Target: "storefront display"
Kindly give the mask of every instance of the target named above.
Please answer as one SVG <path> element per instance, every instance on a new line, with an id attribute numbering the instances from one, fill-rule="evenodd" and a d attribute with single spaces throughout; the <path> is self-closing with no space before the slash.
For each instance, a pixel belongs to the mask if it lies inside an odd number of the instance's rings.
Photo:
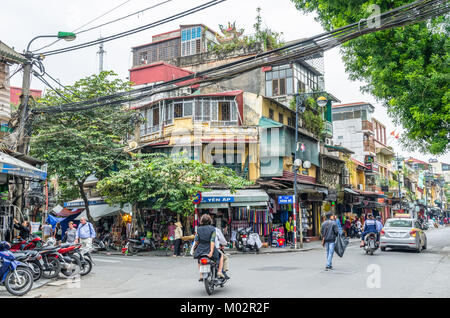
<path id="1" fill-rule="evenodd" d="M 266 236 L 270 235 L 269 218 L 269 212 L 267 208 L 261 208 L 249 209 L 245 207 L 240 207 L 235 209 L 233 213 L 233 220 L 231 224 L 231 228 L 235 231 L 241 228 L 251 227 L 253 232 L 257 233 L 261 236 Z"/>

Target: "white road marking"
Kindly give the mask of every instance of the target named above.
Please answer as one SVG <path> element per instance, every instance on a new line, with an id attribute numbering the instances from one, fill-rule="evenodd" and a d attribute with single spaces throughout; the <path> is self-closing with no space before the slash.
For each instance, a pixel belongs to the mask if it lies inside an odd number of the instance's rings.
<path id="1" fill-rule="evenodd" d="M 128 257 L 119 258 L 117 257 L 107 257 L 109 256 L 103 257 L 96 257 L 98 256 L 94 257 L 94 261 L 97 260 L 109 260 L 126 261 L 141 261 L 141 259 L 132 259 Z"/>
<path id="2" fill-rule="evenodd" d="M 120 261 L 110 260 L 95 258 L 94 259 L 95 262 L 99 262 L 114 263 L 120 263 Z"/>

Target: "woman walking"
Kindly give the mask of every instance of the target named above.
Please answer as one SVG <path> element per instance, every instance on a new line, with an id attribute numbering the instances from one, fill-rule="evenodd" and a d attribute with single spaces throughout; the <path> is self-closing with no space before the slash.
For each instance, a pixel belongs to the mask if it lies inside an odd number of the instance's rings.
<path id="1" fill-rule="evenodd" d="M 55 227 L 54 235 L 55 241 L 56 239 L 56 243 L 58 246 L 61 242 L 62 236 L 62 231 L 60 223 L 58 222 Z"/>
<path id="2" fill-rule="evenodd" d="M 64 235 L 65 241 L 67 243 L 75 243 L 76 237 L 76 231 L 77 231 L 72 221 L 71 220 L 68 224 L 69 228 L 65 233 L 65 237 Z"/>
<path id="3" fill-rule="evenodd" d="M 180 222 L 176 222 L 175 225 L 176 227 L 175 232 L 174 251 L 174 257 L 180 256 L 180 251 L 182 240 L 183 233 L 182 229 L 182 225 Z"/>

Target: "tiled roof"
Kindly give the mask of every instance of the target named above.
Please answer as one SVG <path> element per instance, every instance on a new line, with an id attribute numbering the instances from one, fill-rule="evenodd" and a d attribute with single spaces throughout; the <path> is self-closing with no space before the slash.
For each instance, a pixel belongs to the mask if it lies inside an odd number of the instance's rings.
<path id="1" fill-rule="evenodd" d="M 15 51 L 11 48 L 2 42 L 0 40 L 0 60 L 6 60 L 7 62 L 20 64 L 26 62 L 26 58 L 21 54 Z"/>

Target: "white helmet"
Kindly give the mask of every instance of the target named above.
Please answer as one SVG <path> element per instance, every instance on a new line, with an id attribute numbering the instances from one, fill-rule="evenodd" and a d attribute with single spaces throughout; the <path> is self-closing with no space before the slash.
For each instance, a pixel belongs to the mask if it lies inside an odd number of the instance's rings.
<path id="1" fill-rule="evenodd" d="M 52 237 L 48 238 L 45 244 L 47 246 L 55 246 L 56 244 L 56 239 Z"/>

